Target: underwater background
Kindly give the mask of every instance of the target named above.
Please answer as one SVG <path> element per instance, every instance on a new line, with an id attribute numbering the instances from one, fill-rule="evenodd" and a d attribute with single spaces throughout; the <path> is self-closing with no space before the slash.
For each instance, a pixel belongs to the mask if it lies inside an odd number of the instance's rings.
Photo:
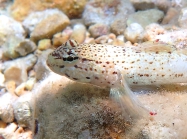
<path id="1" fill-rule="evenodd" d="M 142 43 L 147 42 L 161 43 L 165 46 L 170 45 L 176 49 L 186 54 L 187 40 L 187 0 L 31 0 L 0 0 L 0 139 L 102 139 L 187 139 L 187 87 L 185 83 L 170 85 L 166 83 L 160 85 L 146 86 L 132 86 L 130 87 L 141 104 L 147 109 L 151 110 L 147 118 L 133 119 L 130 123 L 123 115 L 123 110 L 110 96 L 110 88 L 101 88 L 89 84 L 85 84 L 70 80 L 67 77 L 56 74 L 50 70 L 46 63 L 48 55 L 55 49 L 64 44 L 70 39 L 75 40 L 80 44 L 84 43 L 93 44 L 100 44 L 126 47 L 127 44 L 136 47 L 141 46 Z M 187 71 L 181 69 L 184 73 Z"/>

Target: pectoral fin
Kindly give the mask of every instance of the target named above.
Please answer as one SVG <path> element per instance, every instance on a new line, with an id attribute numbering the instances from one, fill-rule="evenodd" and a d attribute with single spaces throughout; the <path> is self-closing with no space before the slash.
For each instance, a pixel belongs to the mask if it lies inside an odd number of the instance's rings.
<path id="1" fill-rule="evenodd" d="M 115 101 L 120 104 L 123 112 L 124 117 L 129 121 L 136 120 L 134 119 L 144 118 L 149 116 L 149 112 L 143 107 L 137 99 L 135 95 L 131 90 L 125 79 L 122 78 L 121 81 L 121 85 L 117 87 L 113 88 L 111 88 L 110 93 L 111 97 L 114 98 Z"/>

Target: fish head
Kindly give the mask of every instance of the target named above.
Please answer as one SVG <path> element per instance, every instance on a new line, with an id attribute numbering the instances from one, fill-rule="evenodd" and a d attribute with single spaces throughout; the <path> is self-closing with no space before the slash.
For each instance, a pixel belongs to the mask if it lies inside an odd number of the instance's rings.
<path id="1" fill-rule="evenodd" d="M 65 44 L 59 47 L 51 53 L 48 55 L 47 64 L 50 69 L 54 72 L 63 76 L 65 76 L 73 80 L 74 80 L 85 83 L 90 83 L 97 86 L 104 87 L 110 87 L 120 82 L 119 77 L 119 71 L 115 69 L 114 64 L 111 62 L 107 61 L 107 59 L 105 56 L 105 50 L 104 46 L 97 45 L 83 44 L 79 45 L 76 41 L 72 40 L 68 40 Z"/>

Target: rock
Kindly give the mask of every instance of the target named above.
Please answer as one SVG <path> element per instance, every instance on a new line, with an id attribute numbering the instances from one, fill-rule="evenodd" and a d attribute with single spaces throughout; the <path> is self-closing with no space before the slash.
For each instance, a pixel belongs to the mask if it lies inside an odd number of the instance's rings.
<path id="1" fill-rule="evenodd" d="M 158 24 L 154 23 L 153 23 L 149 25 L 145 28 L 145 32 L 144 39 L 146 41 L 154 41 L 157 35 L 165 34 L 167 32 L 163 27 Z"/>
<path id="2" fill-rule="evenodd" d="M 123 19 L 127 18 L 127 15 L 134 12 L 134 9 L 132 5 L 129 0 L 110 0 L 106 1 L 100 0 L 90 0 L 85 7 L 85 9 L 83 13 L 83 17 L 82 18 L 84 19 L 85 25 L 89 26 L 90 25 L 98 23 L 103 23 L 101 24 L 109 25 L 113 22 L 116 17 L 121 17 L 121 19 Z M 123 22 L 120 24 L 124 24 Z"/>
<path id="3" fill-rule="evenodd" d="M 5 78 L 5 82 L 10 81 L 12 80 L 16 82 L 16 85 L 18 85 L 27 80 L 27 71 L 29 71 L 32 67 L 33 69 L 33 67 L 37 60 L 37 57 L 35 55 L 31 54 L 30 54 L 25 57 L 16 59 L 11 61 L 7 61 L 2 64 L 2 67 L 0 67 L 4 74 Z"/>
<path id="4" fill-rule="evenodd" d="M 18 38 L 23 39 L 25 36 L 25 31 L 21 24 L 22 23 L 20 23 L 9 17 L 4 15 L 0 15 L 0 22 L 1 20 L 0 25 L 0 46 L 3 45 L 6 41 L 7 43 L 7 39 L 13 36 Z"/>
<path id="5" fill-rule="evenodd" d="M 121 16 L 117 16 L 111 24 L 110 26 L 111 30 L 110 28 L 111 32 L 112 32 L 117 35 L 123 34 L 126 28 L 126 22 L 127 18 L 121 18 Z"/>
<path id="6" fill-rule="evenodd" d="M 186 25 L 187 19 L 187 7 L 182 9 L 178 20 L 179 24 L 179 26 L 183 28 L 187 28 L 187 23 Z"/>
<path id="7" fill-rule="evenodd" d="M 35 108 L 34 110 L 34 101 L 33 94 L 31 93 L 27 93 L 21 96 L 14 102 L 13 106 L 15 118 L 18 123 L 19 126 L 23 127 L 27 127 L 32 128 L 30 127 L 34 126 L 33 120 L 34 112 Z"/>
<path id="8" fill-rule="evenodd" d="M 45 78 L 47 74 L 51 71 L 50 70 L 46 64 L 46 60 L 48 56 L 48 54 L 52 52 L 54 50 L 51 49 L 49 49 L 45 51 L 41 51 L 43 52 L 38 56 L 38 60 L 34 68 L 35 71 L 37 71 L 36 74 L 36 78 L 37 80 L 41 80 Z"/>
<path id="9" fill-rule="evenodd" d="M 15 81 L 11 80 L 9 82 L 8 80 L 5 84 L 5 87 L 8 92 L 12 94 L 14 94 L 15 88 L 16 90 L 16 85 Z"/>
<path id="10" fill-rule="evenodd" d="M 68 27 L 61 32 L 63 33 L 58 33 L 54 35 L 52 40 L 53 42 L 54 47 L 58 47 L 65 43 L 66 41 L 67 43 L 67 41 L 70 37 L 73 31 L 70 27 Z"/>
<path id="11" fill-rule="evenodd" d="M 179 10 L 178 10 L 175 8 L 171 8 L 173 7 L 169 8 L 166 14 L 166 17 L 165 15 L 162 21 L 162 24 L 168 24 L 177 25 L 178 22 L 177 22 L 179 15 Z"/>
<path id="12" fill-rule="evenodd" d="M 136 23 L 133 23 L 129 25 L 126 29 L 124 35 L 126 39 L 127 40 L 133 43 L 142 42 L 144 37 L 144 30 L 142 26 L 140 24 Z"/>
<path id="13" fill-rule="evenodd" d="M 2 45 L 3 49 L 3 54 L 5 57 L 13 59 L 21 56 L 25 56 L 30 53 L 34 51 L 36 48 L 36 47 L 35 43 L 31 41 L 28 39 L 22 39 L 15 37 L 10 37 L 6 43 L 4 43 L 3 47 Z"/>
<path id="14" fill-rule="evenodd" d="M 133 14 L 129 15 L 128 19 L 127 20 L 127 24 L 128 26 L 133 23 L 137 23 L 140 24 L 143 28 L 152 23 L 156 23 L 161 21 L 164 16 L 164 13 L 162 11 L 155 9 L 149 9 L 151 10 L 139 11 Z"/>
<path id="15" fill-rule="evenodd" d="M 41 51 L 46 50 L 52 46 L 51 41 L 50 39 L 43 39 L 39 41 L 38 44 L 38 49 L 41 50 Z"/>
<path id="16" fill-rule="evenodd" d="M 28 16 L 31 12 L 39 11 L 52 8 L 57 8 L 62 11 L 71 18 L 76 18 L 81 16 L 85 5 L 87 0 L 81 0 L 77 1 L 73 0 L 50 0 L 52 1 L 46 0 L 41 1 L 39 0 L 31 0 L 33 1 L 28 0 L 24 0 L 24 2 L 21 0 L 15 0 L 13 5 L 11 9 L 11 13 L 13 17 L 17 20 L 24 20 L 24 18 Z"/>
<path id="17" fill-rule="evenodd" d="M 3 128 L 5 128 L 7 125 L 5 122 L 1 121 L 0 122 L 0 129 Z"/>
<path id="18" fill-rule="evenodd" d="M 0 71 L 0 88 L 4 87 L 4 83 L 5 79 L 4 74 L 3 75 Z"/>
<path id="19" fill-rule="evenodd" d="M 16 92 L 14 93 L 18 96 L 20 96 L 26 93 L 25 88 L 25 84 L 27 83 L 23 82 L 25 83 L 22 83 L 18 86 L 17 87 L 14 92 Z"/>
<path id="20" fill-rule="evenodd" d="M 89 31 L 92 37 L 96 38 L 100 36 L 107 35 L 109 33 L 109 29 L 105 24 L 97 23 L 99 24 L 95 24 L 89 27 Z"/>
<path id="21" fill-rule="evenodd" d="M 72 35 L 71 33 L 70 39 L 76 40 L 78 43 L 83 43 L 85 39 L 86 35 L 86 27 L 82 24 L 76 24 L 75 26 L 74 24 Z"/>
<path id="22" fill-rule="evenodd" d="M 6 123 L 8 123 L 13 122 L 14 118 L 13 107 L 12 108 L 12 104 L 15 100 L 17 98 L 9 93 L 8 93 L 4 94 L 4 95 L 0 97 L 0 116 L 1 120 L 5 122 Z"/>
<path id="23" fill-rule="evenodd" d="M 151 0 L 130 0 L 137 11 L 140 10 L 144 10 L 156 8 L 155 1 Z"/>
<path id="24" fill-rule="evenodd" d="M 67 16 L 61 12 L 59 10 L 58 12 L 48 16 L 44 19 L 42 20 L 37 24 L 36 25 L 32 33 L 31 34 L 31 40 L 35 41 L 36 42 L 41 39 L 49 38 L 53 38 L 51 37 L 56 33 L 61 31 L 65 28 L 70 24 L 70 22 Z M 52 10 L 48 10 L 49 13 Z"/>
<path id="25" fill-rule="evenodd" d="M 29 90 L 30 92 L 32 90 L 36 82 L 36 79 L 32 77 L 30 78 L 29 78 L 25 84 L 25 89 Z"/>

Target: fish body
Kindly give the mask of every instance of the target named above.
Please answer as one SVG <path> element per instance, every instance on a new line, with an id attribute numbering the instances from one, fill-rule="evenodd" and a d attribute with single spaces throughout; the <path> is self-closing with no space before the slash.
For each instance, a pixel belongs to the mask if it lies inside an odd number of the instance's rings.
<path id="1" fill-rule="evenodd" d="M 111 87 L 111 94 L 118 102 L 119 100 L 126 112 L 127 117 L 134 115 L 143 115 L 142 107 L 136 99 L 128 85 L 155 85 L 164 84 L 183 83 L 187 83 L 187 56 L 185 51 L 178 50 L 173 46 L 161 43 L 148 42 L 137 46 L 127 45 L 123 47 L 119 46 L 100 44 L 77 44 L 75 40 L 70 40 L 58 48 L 49 55 L 47 60 L 47 64 L 51 70 L 58 74 L 65 76 L 73 80 L 85 83 L 89 83 L 97 86 L 104 87 Z"/>
<path id="2" fill-rule="evenodd" d="M 151 85 L 179 83 L 187 82 L 187 56 L 185 53 L 181 53 L 173 47 L 165 44 L 155 44 L 153 43 L 143 44 L 143 46 L 132 46 L 130 45 L 125 47 L 109 45 L 99 44 L 78 44 L 74 41 L 69 41 L 64 45 L 58 48 L 48 56 L 47 64 L 53 71 L 61 75 L 67 76 L 70 79 L 86 83 L 90 83 L 99 86 L 105 87 L 109 87 L 116 86 L 119 82 L 119 75 L 121 74 L 126 77 L 127 81 L 130 85 Z"/>

